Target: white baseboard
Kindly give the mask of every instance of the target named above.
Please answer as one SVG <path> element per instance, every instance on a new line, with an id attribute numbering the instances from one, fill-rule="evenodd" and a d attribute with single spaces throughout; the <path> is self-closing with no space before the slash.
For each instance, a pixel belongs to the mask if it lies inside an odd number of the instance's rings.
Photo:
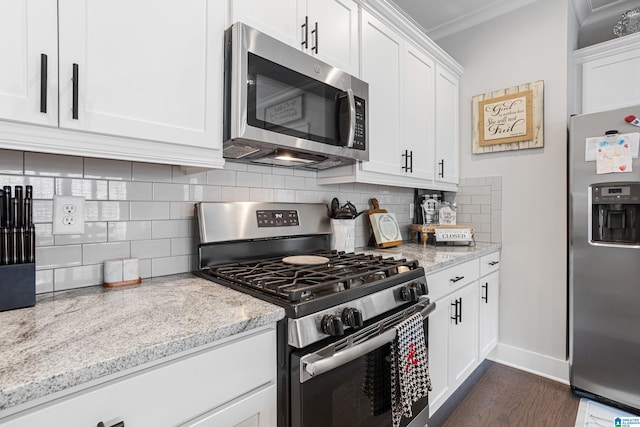
<path id="1" fill-rule="evenodd" d="M 496 348 L 489 354 L 487 358 L 496 362 L 541 376 L 569 385 L 569 361 L 554 358 L 544 355 L 519 348 L 503 344 L 498 344 Z"/>

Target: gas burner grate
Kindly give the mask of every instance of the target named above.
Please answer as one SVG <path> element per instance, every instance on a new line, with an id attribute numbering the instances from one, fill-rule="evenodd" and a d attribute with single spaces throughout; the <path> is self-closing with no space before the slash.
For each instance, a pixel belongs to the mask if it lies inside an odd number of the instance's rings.
<path id="1" fill-rule="evenodd" d="M 411 270 L 419 267 L 417 261 L 398 260 L 379 256 L 331 251 L 314 254 L 328 258 L 329 262 L 317 265 L 293 265 L 283 262 L 281 257 L 259 260 L 238 262 L 206 268 L 204 272 L 210 276 L 232 281 L 241 285 L 268 293 L 295 303 L 333 294 L 380 280 Z"/>

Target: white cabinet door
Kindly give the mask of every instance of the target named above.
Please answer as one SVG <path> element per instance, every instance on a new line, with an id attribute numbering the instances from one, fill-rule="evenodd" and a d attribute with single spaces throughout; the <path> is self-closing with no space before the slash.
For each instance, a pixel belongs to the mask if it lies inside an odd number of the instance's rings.
<path id="1" fill-rule="evenodd" d="M 441 406 L 450 394 L 449 387 L 449 353 L 448 349 L 449 345 L 449 324 L 450 310 L 446 300 L 436 302 L 436 309 L 429 315 L 428 324 L 428 344 L 429 372 L 431 380 L 432 389 L 429 393 L 429 405 L 430 417 Z"/>
<path id="2" fill-rule="evenodd" d="M 480 279 L 479 284 L 480 299 L 479 300 L 479 320 L 478 324 L 479 330 L 479 359 L 483 360 L 498 343 L 499 297 L 499 272 L 496 271 Z"/>
<path id="3" fill-rule="evenodd" d="M 0 47 L 0 119 L 10 120 L 50 126 L 58 126 L 58 63 L 57 30 L 57 5 L 55 1 L 45 0 L 1 0 L 0 5 Z"/>
<path id="4" fill-rule="evenodd" d="M 477 327 L 478 317 L 478 286 L 474 283 L 458 291 L 448 297 L 450 314 L 449 326 L 449 376 L 451 387 L 455 389 L 460 385 L 475 368 L 478 363 L 478 331 Z M 458 321 L 454 320 L 456 313 L 458 314 Z M 455 305 L 458 300 L 458 305 L 457 312 Z"/>
<path id="5" fill-rule="evenodd" d="M 306 10 L 306 0 L 280 0 L 276 1 L 254 0 L 231 0 L 230 4 L 231 18 L 231 23 L 242 22 L 257 30 L 273 37 L 281 41 L 297 48 L 301 48 L 301 45 L 304 19 Z"/>
<path id="6" fill-rule="evenodd" d="M 223 426 L 234 427 L 275 427 L 277 423 L 277 418 L 276 403 L 277 399 L 276 386 L 272 385 L 232 402 L 221 409 L 215 410 L 211 414 L 207 414 L 191 422 L 185 423 L 180 427 L 219 427 Z"/>
<path id="7" fill-rule="evenodd" d="M 435 97 L 434 88 L 435 62 L 421 50 L 409 43 L 405 43 L 403 77 L 401 83 L 403 96 L 401 136 L 404 146 L 403 150 L 408 150 L 411 155 L 411 171 L 405 173 L 413 178 L 432 181 L 434 178 L 434 152 L 435 122 L 434 107 Z"/>
<path id="8" fill-rule="evenodd" d="M 125 0 L 59 0 L 60 124 L 61 128 L 79 130 L 201 147 L 220 148 L 222 143 L 223 35 L 225 24 L 225 2 L 217 0 L 182 1 L 178 0 L 140 0 L 133 2 Z M 76 70 L 76 84 L 72 81 Z"/>
<path id="9" fill-rule="evenodd" d="M 390 174 L 399 174 L 401 170 L 401 154 L 399 138 L 400 132 L 400 107 L 401 103 L 399 87 L 401 73 L 402 49 L 402 38 L 383 23 L 363 10 L 361 23 L 362 45 L 361 49 L 362 71 L 362 79 L 369 84 L 369 107 L 368 112 L 370 161 L 361 163 L 362 170 Z"/>
<path id="10" fill-rule="evenodd" d="M 358 75 L 358 5 L 352 0 L 279 0 L 275 2 L 260 0 L 232 0 L 231 5 L 231 23 L 242 22 L 262 32 L 318 58 L 323 61 L 355 75 Z"/>
<path id="11" fill-rule="evenodd" d="M 447 70 L 439 64 L 436 68 L 436 140 L 435 144 L 437 168 L 436 173 L 436 180 L 451 183 L 457 184 L 459 179 L 459 80 L 457 76 Z"/>
<path id="12" fill-rule="evenodd" d="M 307 0 L 307 14 L 309 18 L 309 43 L 308 50 L 311 54 L 328 63 L 354 75 L 358 75 L 358 6 L 353 0 Z"/>
<path id="13" fill-rule="evenodd" d="M 619 108 L 640 103 L 640 87 L 635 83 L 640 69 L 640 47 L 636 49 L 585 62 L 582 67 L 582 97 L 583 103 L 582 114 Z"/>

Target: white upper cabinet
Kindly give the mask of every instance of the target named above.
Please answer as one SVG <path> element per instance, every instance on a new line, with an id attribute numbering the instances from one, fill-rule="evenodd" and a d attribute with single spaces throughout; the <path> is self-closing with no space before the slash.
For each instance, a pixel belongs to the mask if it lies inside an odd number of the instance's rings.
<path id="1" fill-rule="evenodd" d="M 0 66 L 0 118 L 42 125 L 58 126 L 58 57 L 57 34 L 57 10 L 56 3 L 49 0 L 2 0 L 0 4 L 0 55 L 2 59 Z"/>
<path id="2" fill-rule="evenodd" d="M 636 83 L 638 74 L 640 70 L 640 34 L 634 34 L 588 47 L 575 51 L 573 55 L 576 87 L 573 88 L 577 95 L 574 104 L 574 112 L 583 114 L 613 109 L 640 104 L 640 86 Z"/>
<path id="3" fill-rule="evenodd" d="M 401 64 L 403 56 L 403 39 L 383 23 L 368 13 L 362 11 L 362 48 L 361 52 L 362 64 L 362 79 L 369 84 L 369 101 L 367 113 L 369 136 L 369 161 L 362 163 L 362 170 L 391 174 L 397 174 L 401 172 L 400 134 L 401 96 L 399 89 L 401 74 Z"/>
<path id="4" fill-rule="evenodd" d="M 122 0 L 5 0 L 0 3 L 0 54 L 4 60 L 0 68 L 0 148 L 83 156 L 214 168 L 222 166 L 223 71 L 227 2 L 218 0 L 140 0 L 133 2 Z M 33 126 L 28 124 L 47 125 L 51 127 Z"/>
<path id="5" fill-rule="evenodd" d="M 425 54 L 423 50 L 416 47 L 409 43 L 405 43 L 404 68 L 401 90 L 403 103 L 402 113 L 401 140 L 404 144 L 401 148 L 409 153 L 409 167 L 405 169 L 405 174 L 415 179 L 431 182 L 434 178 L 434 166 L 435 121 L 434 102 L 435 96 L 434 79 L 436 66 L 434 60 Z"/>
<path id="6" fill-rule="evenodd" d="M 438 65 L 436 69 L 436 149 L 435 155 L 437 164 L 436 180 L 442 182 L 456 184 L 459 182 L 459 81 L 458 77 L 443 67 Z"/>
<path id="7" fill-rule="evenodd" d="M 355 165 L 338 167 L 318 172 L 318 183 L 325 184 L 355 182 L 450 191 L 456 191 L 458 180 L 459 91 L 458 87 L 461 67 L 425 36 L 419 34 L 398 16 L 393 19 L 394 10 L 375 11 L 363 7 L 360 24 L 361 36 L 361 78 L 370 85 L 367 115 L 369 140 L 369 161 L 359 162 Z M 444 163 L 444 176 L 441 168 Z"/>
<path id="8" fill-rule="evenodd" d="M 242 22 L 285 43 L 300 49 L 330 64 L 353 74 L 358 74 L 358 5 L 352 0 L 280 0 L 276 2 L 267 2 L 263 0 L 232 0 L 231 5 L 231 22 Z"/>
<path id="9" fill-rule="evenodd" d="M 59 0 L 60 66 L 60 127 L 65 128 L 218 149 L 222 141 L 221 121 L 223 25 L 215 23 L 222 16 L 211 1 L 139 0 L 134 2 L 123 0 Z"/>

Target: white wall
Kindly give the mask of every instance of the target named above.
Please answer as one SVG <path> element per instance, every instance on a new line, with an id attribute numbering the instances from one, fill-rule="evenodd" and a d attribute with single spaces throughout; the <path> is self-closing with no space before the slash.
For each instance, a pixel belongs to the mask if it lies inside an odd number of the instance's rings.
<path id="1" fill-rule="evenodd" d="M 567 49 L 573 38 L 568 38 L 570 7 L 567 0 L 539 0 L 531 5 L 437 42 L 465 68 L 461 84 L 460 169 L 462 177 L 502 176 L 502 243 L 500 321 L 500 345 L 496 356 L 497 360 L 564 381 L 568 381 L 567 346 L 566 185 L 566 136 L 568 76 Z M 472 154 L 471 99 L 476 95 L 538 80 L 544 80 L 544 148 L 488 154 Z"/>

